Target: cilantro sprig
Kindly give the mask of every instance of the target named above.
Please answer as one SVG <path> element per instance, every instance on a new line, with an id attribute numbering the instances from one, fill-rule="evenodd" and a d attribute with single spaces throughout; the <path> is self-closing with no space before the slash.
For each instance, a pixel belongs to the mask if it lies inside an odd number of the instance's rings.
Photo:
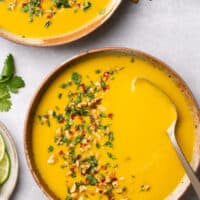
<path id="1" fill-rule="evenodd" d="M 5 60 L 4 63 L 3 68 L 0 75 L 0 112 L 5 112 L 9 111 L 12 105 L 11 98 L 11 93 L 18 93 L 19 89 L 25 86 L 25 82 L 24 81 L 20 76 L 16 76 L 15 73 L 15 66 L 13 57 L 10 53 Z"/>

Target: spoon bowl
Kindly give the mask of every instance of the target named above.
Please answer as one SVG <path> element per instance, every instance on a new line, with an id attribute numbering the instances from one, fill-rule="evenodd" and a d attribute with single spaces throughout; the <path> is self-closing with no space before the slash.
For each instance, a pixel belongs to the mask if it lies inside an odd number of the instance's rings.
<path id="1" fill-rule="evenodd" d="M 161 93 L 162 93 L 163 97 L 165 97 L 165 100 L 169 102 L 172 109 L 174 113 L 174 119 L 167 130 L 167 133 L 173 146 L 182 165 L 185 170 L 186 173 L 199 199 L 200 199 L 200 183 L 198 179 L 190 165 L 180 147 L 177 141 L 176 136 L 176 126 L 178 119 L 178 113 L 175 105 L 167 94 L 160 88 L 152 82 L 150 80 L 143 78 L 138 78 L 134 80 L 133 79 L 132 90 L 134 90 L 136 83 L 136 82 L 140 81 L 147 83 L 145 84 L 149 84 Z"/>

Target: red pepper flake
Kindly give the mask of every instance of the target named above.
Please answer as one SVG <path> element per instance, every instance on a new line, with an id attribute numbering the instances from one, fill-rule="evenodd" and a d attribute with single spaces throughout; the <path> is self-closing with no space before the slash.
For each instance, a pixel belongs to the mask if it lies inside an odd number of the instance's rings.
<path id="1" fill-rule="evenodd" d="M 84 131 L 82 131 L 81 135 L 84 136 L 86 135 L 86 132 Z"/>
<path id="2" fill-rule="evenodd" d="M 60 154 L 58 155 L 62 155 L 60 156 L 64 155 L 63 149 L 62 151 L 61 149 L 58 153 Z"/>
<path id="3" fill-rule="evenodd" d="M 75 130 L 78 131 L 80 130 L 80 127 L 77 126 L 76 128 L 75 126 Z"/>
<path id="4" fill-rule="evenodd" d="M 114 200 L 114 198 L 112 194 L 108 194 L 107 197 L 108 195 L 108 200 Z"/>
<path id="5" fill-rule="evenodd" d="M 76 117 L 76 114 L 71 114 L 70 116 L 72 120 Z"/>
<path id="6" fill-rule="evenodd" d="M 104 72 L 103 77 L 107 79 L 105 80 L 108 80 L 110 74 L 108 73 L 110 72 Z"/>
<path id="7" fill-rule="evenodd" d="M 81 141 L 80 146 L 81 147 L 86 147 L 88 145 L 86 143 L 82 143 Z"/>
<path id="8" fill-rule="evenodd" d="M 106 170 L 107 169 L 106 165 L 101 165 L 101 169 L 104 170 Z"/>
<path id="9" fill-rule="evenodd" d="M 85 181 L 86 186 L 87 185 L 91 184 L 90 183 L 90 182 L 87 178 Z"/>
<path id="10" fill-rule="evenodd" d="M 98 126 L 96 123 L 94 123 L 90 126 L 90 130 L 97 130 Z M 95 118 L 91 117 L 91 120 L 94 121 L 94 119 Z"/>
<path id="11" fill-rule="evenodd" d="M 106 178 L 105 180 L 105 177 L 102 177 L 101 182 L 105 182 Z"/>
<path id="12" fill-rule="evenodd" d="M 85 84 L 81 84 L 80 86 L 83 92 L 85 93 L 86 92 L 86 88 Z"/>
<path id="13" fill-rule="evenodd" d="M 78 8 L 81 8 L 81 5 L 82 4 L 78 3 L 76 4 Z"/>
<path id="14" fill-rule="evenodd" d="M 73 174 L 75 171 L 75 167 L 71 167 L 70 170 Z"/>
<path id="15" fill-rule="evenodd" d="M 107 85 L 102 88 L 104 92 L 108 90 L 109 88 L 109 86 Z"/>
<path id="16" fill-rule="evenodd" d="M 112 179 L 112 183 L 113 182 L 118 180 L 117 177 L 113 177 Z"/>
<path id="17" fill-rule="evenodd" d="M 89 139 L 87 139 L 87 143 L 90 143 L 91 140 Z"/>
<path id="18" fill-rule="evenodd" d="M 48 14 L 47 17 L 49 19 L 50 19 L 54 16 L 52 14 Z"/>
<path id="19" fill-rule="evenodd" d="M 113 113 L 109 113 L 108 116 L 111 120 L 113 117 Z"/>
<path id="20" fill-rule="evenodd" d="M 74 132 L 70 130 L 69 133 L 71 135 L 75 134 L 74 133 Z"/>
<path id="21" fill-rule="evenodd" d="M 26 6 L 27 4 L 25 1 L 23 4 L 22 2 L 22 7 Z"/>

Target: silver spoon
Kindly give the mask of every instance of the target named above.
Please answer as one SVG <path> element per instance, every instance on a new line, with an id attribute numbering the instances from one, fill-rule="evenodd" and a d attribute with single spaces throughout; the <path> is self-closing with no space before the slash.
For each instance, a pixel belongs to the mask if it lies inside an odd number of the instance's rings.
<path id="1" fill-rule="evenodd" d="M 200 183 L 197 177 L 194 172 L 189 163 L 186 159 L 180 147 L 177 142 L 175 134 L 176 124 L 177 120 L 170 125 L 170 126 L 167 131 L 168 135 L 173 146 L 186 172 L 195 191 L 199 199 L 200 199 Z"/>
<path id="2" fill-rule="evenodd" d="M 197 177 L 194 172 L 189 163 L 186 159 L 180 147 L 177 142 L 176 137 L 175 131 L 178 118 L 178 115 L 177 110 L 175 105 L 167 94 L 160 88 L 156 85 L 150 81 L 144 78 L 138 78 L 133 81 L 137 82 L 135 81 L 140 80 L 144 81 L 159 90 L 167 98 L 174 110 L 175 115 L 175 119 L 167 130 L 168 135 L 173 146 L 176 152 L 178 157 L 181 162 L 184 169 L 187 174 L 194 189 L 199 199 L 200 199 L 200 183 Z"/>

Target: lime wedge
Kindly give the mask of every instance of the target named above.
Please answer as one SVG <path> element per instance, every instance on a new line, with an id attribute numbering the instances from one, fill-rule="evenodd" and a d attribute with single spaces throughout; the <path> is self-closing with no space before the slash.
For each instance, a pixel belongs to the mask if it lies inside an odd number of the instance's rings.
<path id="1" fill-rule="evenodd" d="M 0 162 L 0 185 L 1 185 L 8 179 L 10 172 L 10 159 L 6 151 L 3 158 Z"/>
<path id="2" fill-rule="evenodd" d="M 0 163 L 3 158 L 5 153 L 5 144 L 2 136 L 1 135 L 0 133 Z"/>

